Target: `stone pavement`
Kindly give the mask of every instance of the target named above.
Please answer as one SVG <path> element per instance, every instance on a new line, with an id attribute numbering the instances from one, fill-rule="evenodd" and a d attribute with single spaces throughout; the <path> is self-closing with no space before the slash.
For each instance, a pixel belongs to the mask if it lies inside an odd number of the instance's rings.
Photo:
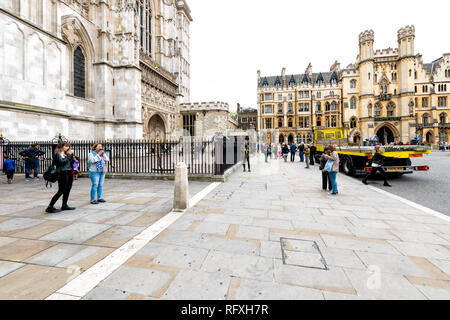
<path id="1" fill-rule="evenodd" d="M 96 286 L 82 299 L 291 299 L 450 299 L 450 221 L 441 219 L 379 193 L 355 180 L 338 174 L 339 196 L 332 196 L 321 190 L 321 177 L 317 165 L 306 171 L 303 164 L 252 158 L 252 173 L 238 171 L 204 198 Z M 44 189 L 31 194 L 38 200 L 31 204 L 19 194 L 12 192 L 3 200 L 0 212 L 0 266 L 0 299 L 24 298 L 43 299 L 64 285 L 68 277 L 68 268 L 76 266 L 88 268 L 140 231 L 139 227 L 152 222 L 153 213 L 162 215 L 160 204 L 165 203 L 165 212 L 170 208 L 162 199 L 171 193 L 170 183 L 152 182 L 107 181 L 108 194 L 117 193 L 118 203 L 111 201 L 106 212 L 93 211 L 88 205 L 77 212 L 46 217 L 36 207 L 47 203 L 49 196 Z M 84 192 L 74 193 L 76 201 L 87 201 L 87 185 Z M 191 182 L 190 189 L 194 195 L 195 184 Z M 21 202 L 19 207 L 7 202 Z M 160 190 L 160 184 L 167 189 Z M 118 232 L 108 232 L 120 228 Z"/>
<path id="2" fill-rule="evenodd" d="M 253 169 L 251 173 L 236 172 L 226 183 L 222 184 L 98 285 L 83 299 L 390 299 L 450 299 L 450 222 L 430 215 L 378 193 L 352 179 L 339 175 L 339 196 L 332 196 L 320 190 L 321 178 L 317 165 L 308 171 L 299 163 L 287 163 L 273 160 L 268 163 L 252 158 Z"/>
<path id="3" fill-rule="evenodd" d="M 5 185 L 5 175 L 0 175 L 0 299 L 44 299 L 63 286 L 76 275 L 85 271 L 171 211 L 173 202 L 173 181 L 154 181 L 106 180 L 104 188 L 104 198 L 109 202 L 95 206 L 89 204 L 90 180 L 84 178 L 74 182 L 68 205 L 77 207 L 75 211 L 45 215 L 44 211 L 53 195 L 57 190 L 57 184 L 50 189 L 46 189 L 43 181 L 25 183 L 23 175 L 16 176 L 13 185 Z M 189 187 L 191 196 L 203 189 L 209 183 L 191 182 Z M 60 199 L 56 207 L 62 203 Z"/>

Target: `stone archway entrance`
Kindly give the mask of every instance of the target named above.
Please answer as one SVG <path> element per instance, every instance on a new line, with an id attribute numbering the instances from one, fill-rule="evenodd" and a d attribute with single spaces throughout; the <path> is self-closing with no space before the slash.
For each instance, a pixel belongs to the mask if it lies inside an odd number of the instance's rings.
<path id="1" fill-rule="evenodd" d="M 279 143 L 282 144 L 284 143 L 285 139 L 285 138 L 283 134 L 280 134 L 279 139 Z"/>
<path id="2" fill-rule="evenodd" d="M 146 135 L 148 140 L 158 140 L 162 141 L 166 139 L 166 130 L 165 125 L 163 120 L 160 116 L 156 114 L 150 118 L 147 128 L 147 133 Z"/>
<path id="3" fill-rule="evenodd" d="M 432 144 L 434 143 L 434 139 L 433 134 L 430 130 L 429 132 L 427 132 L 426 136 L 426 140 L 427 144 Z"/>
<path id="4" fill-rule="evenodd" d="M 381 144 L 386 145 L 392 142 L 395 142 L 395 140 L 393 132 L 389 127 L 385 126 L 383 126 L 378 130 L 376 134 Z"/>
<path id="5" fill-rule="evenodd" d="M 288 144 L 292 144 L 294 142 L 294 138 L 292 134 L 291 133 L 288 137 Z"/>

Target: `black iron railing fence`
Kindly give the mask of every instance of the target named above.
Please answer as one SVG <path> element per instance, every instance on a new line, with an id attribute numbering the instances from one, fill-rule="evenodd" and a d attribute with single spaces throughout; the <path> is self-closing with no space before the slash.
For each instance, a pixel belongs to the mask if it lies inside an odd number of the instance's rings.
<path id="1" fill-rule="evenodd" d="M 95 142 L 101 143 L 110 159 L 107 172 L 114 173 L 160 174 L 174 174 L 176 165 L 180 162 L 186 163 L 189 175 L 223 175 L 225 171 L 239 162 L 243 157 L 243 151 L 244 138 L 238 137 L 220 137 L 218 138 L 197 140 L 192 139 L 186 140 L 174 141 L 118 140 L 94 141 L 69 141 L 75 156 L 79 158 L 80 172 L 88 172 L 88 156 Z M 39 173 L 43 173 L 52 162 L 52 155 L 58 140 L 50 141 L 0 141 L 0 167 L 3 162 L 3 155 L 8 154 L 16 163 L 16 173 L 25 173 L 25 159 L 18 154 L 33 144 L 38 144 L 41 151 L 46 153 L 40 157 Z"/>

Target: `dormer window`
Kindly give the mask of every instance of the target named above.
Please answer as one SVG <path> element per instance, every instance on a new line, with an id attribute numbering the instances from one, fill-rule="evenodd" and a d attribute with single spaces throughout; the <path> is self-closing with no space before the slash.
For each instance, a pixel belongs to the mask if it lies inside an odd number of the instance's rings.
<path id="1" fill-rule="evenodd" d="M 350 88 L 356 88 L 356 80 L 351 80 L 350 83 Z"/>
<path id="2" fill-rule="evenodd" d="M 292 74 L 290 81 L 289 80 L 289 85 L 290 87 L 294 87 L 296 84 L 296 82 Z"/>

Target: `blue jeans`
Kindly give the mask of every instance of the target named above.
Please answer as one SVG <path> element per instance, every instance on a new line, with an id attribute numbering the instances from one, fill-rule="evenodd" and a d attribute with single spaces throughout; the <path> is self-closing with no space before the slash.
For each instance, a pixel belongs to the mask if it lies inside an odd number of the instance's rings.
<path id="1" fill-rule="evenodd" d="M 336 179 L 337 177 L 338 172 L 330 172 L 329 175 L 331 181 L 332 187 L 332 193 L 338 193 L 338 188 Z"/>
<path id="2" fill-rule="evenodd" d="M 304 162 L 304 152 L 301 152 L 299 153 L 300 157 L 300 162 Z"/>
<path id="3" fill-rule="evenodd" d="M 39 160 L 37 159 L 26 159 L 25 162 L 25 176 L 27 180 L 30 176 L 30 173 L 33 168 L 34 171 L 34 176 L 35 178 L 38 177 L 39 164 Z"/>
<path id="4" fill-rule="evenodd" d="M 90 195 L 91 201 L 102 199 L 102 191 L 105 178 L 105 173 L 103 172 L 91 172 L 89 173 L 92 184 Z M 97 194 L 97 199 L 96 197 Z"/>

